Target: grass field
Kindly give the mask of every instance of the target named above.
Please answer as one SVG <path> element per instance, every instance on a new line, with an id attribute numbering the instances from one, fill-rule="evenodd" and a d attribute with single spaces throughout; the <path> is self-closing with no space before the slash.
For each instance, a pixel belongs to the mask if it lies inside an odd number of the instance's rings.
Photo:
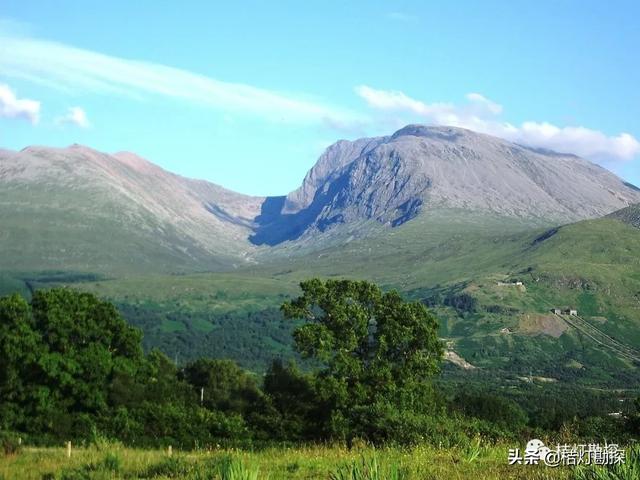
<path id="1" fill-rule="evenodd" d="M 515 445 L 505 445 L 459 449 L 440 449 L 428 446 L 421 446 L 408 449 L 389 448 L 376 450 L 365 446 L 351 450 L 341 447 L 316 446 L 289 448 L 272 448 L 255 452 L 219 449 L 207 452 L 174 452 L 170 458 L 166 451 L 129 449 L 112 445 L 107 447 L 74 449 L 69 459 L 64 448 L 27 448 L 21 453 L 0 459 L 0 477 L 5 480 L 58 479 L 62 480 L 101 479 L 162 479 L 281 480 L 344 480 L 424 480 L 433 479 L 450 480 L 555 479 L 573 479 L 573 471 L 569 468 L 553 468 L 540 465 L 508 465 L 508 450 Z M 363 466 L 380 471 L 378 476 L 355 476 L 350 472 Z"/>

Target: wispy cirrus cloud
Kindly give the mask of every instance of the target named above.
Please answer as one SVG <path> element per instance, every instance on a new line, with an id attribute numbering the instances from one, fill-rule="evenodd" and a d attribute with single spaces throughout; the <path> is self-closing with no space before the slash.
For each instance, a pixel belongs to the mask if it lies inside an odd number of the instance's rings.
<path id="1" fill-rule="evenodd" d="M 356 88 L 356 92 L 371 108 L 397 115 L 399 124 L 415 121 L 461 127 L 493 135 L 530 146 L 546 148 L 562 152 L 572 153 L 604 163 L 629 160 L 640 154 L 640 142 L 629 133 L 623 133 L 613 136 L 609 136 L 599 131 L 580 126 L 570 126 L 560 127 L 547 122 L 526 121 L 516 125 L 501 120 L 502 106 L 478 93 L 469 93 L 466 97 L 467 102 L 461 105 L 446 103 L 427 103 L 413 98 L 400 91 L 381 90 L 363 85 Z"/>
<path id="2" fill-rule="evenodd" d="M 362 120 L 356 113 L 318 101 L 244 84 L 227 82 L 181 69 L 154 63 L 120 58 L 70 46 L 60 43 L 16 35 L 4 34 L 0 31 L 0 75 L 32 82 L 69 93 L 82 92 L 116 95 L 139 99 L 152 95 L 187 101 L 200 106 L 238 113 L 253 114 L 272 121 L 283 122 L 332 124 L 348 124 Z"/>
<path id="3" fill-rule="evenodd" d="M 14 91 L 7 85 L 0 84 L 0 117 L 25 119 L 33 124 L 37 124 L 40 116 L 40 102 L 34 100 L 22 98 L 18 98 Z"/>
<path id="4" fill-rule="evenodd" d="M 241 83 L 228 82 L 189 71 L 160 64 L 122 58 L 32 37 L 25 26 L 0 20 L 0 76 L 28 81 L 69 94 L 92 93 L 139 100 L 145 100 L 152 97 L 184 102 L 228 113 L 252 115 L 273 122 L 319 125 L 354 136 L 361 136 L 372 130 L 380 130 L 381 122 L 386 122 L 387 129 L 416 121 L 427 123 L 457 126 L 494 135 L 524 144 L 577 154 L 604 163 L 631 159 L 640 155 L 640 142 L 630 134 L 607 135 L 600 131 L 580 126 L 558 126 L 548 122 L 528 121 L 515 124 L 502 120 L 503 106 L 477 92 L 467 94 L 464 103 L 456 104 L 443 102 L 429 103 L 414 98 L 400 91 L 382 90 L 363 85 L 356 88 L 356 94 L 365 101 L 370 110 L 356 111 L 306 96 L 280 92 Z M 40 119 L 40 102 L 19 97 L 8 86 L 0 84 L 0 116 L 25 119 L 34 124 Z M 56 123 L 72 124 L 82 127 L 90 126 L 86 114 L 79 106 L 56 118 Z M 396 12 L 388 15 L 396 20 L 412 20 L 413 16 Z M 384 121 L 376 112 L 384 112 Z"/>
<path id="5" fill-rule="evenodd" d="M 80 107 L 70 107 L 65 115 L 60 116 L 55 119 L 55 123 L 58 125 L 73 125 L 82 128 L 89 128 L 91 125 L 88 119 L 85 111 Z"/>

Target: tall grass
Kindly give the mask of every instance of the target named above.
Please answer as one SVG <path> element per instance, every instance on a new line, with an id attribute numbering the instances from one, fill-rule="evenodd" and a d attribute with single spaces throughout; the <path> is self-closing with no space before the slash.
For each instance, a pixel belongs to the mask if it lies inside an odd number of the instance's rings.
<path id="1" fill-rule="evenodd" d="M 475 438 L 470 444 L 466 446 L 463 452 L 463 459 L 467 462 L 471 463 L 478 459 L 482 452 L 482 448 L 480 438 Z"/>
<path id="2" fill-rule="evenodd" d="M 359 460 L 355 460 L 338 468 L 338 469 L 330 474 L 330 480 L 404 480 L 408 477 L 399 467 L 397 463 L 392 463 L 384 469 L 378 460 L 377 456 L 373 455 L 368 458 L 364 456 Z"/>
<path id="3" fill-rule="evenodd" d="M 246 465 L 241 459 L 227 456 L 223 459 L 220 465 L 219 470 L 220 480 L 257 480 L 263 480 L 267 478 L 266 476 L 259 477 L 259 468 Z"/>
<path id="4" fill-rule="evenodd" d="M 574 476 L 574 480 L 640 480 L 640 446 L 636 446 L 626 451 L 626 461 L 617 465 L 580 467 L 576 468 Z"/>

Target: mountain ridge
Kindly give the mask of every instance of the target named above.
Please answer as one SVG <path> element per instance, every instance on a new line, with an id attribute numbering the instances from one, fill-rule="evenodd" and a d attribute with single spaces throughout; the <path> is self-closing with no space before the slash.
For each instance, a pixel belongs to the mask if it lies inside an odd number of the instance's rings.
<path id="1" fill-rule="evenodd" d="M 187 178 L 168 171 L 131 152 L 105 153 L 77 144 L 64 148 L 29 146 L 18 152 L 0 150 L 0 184 L 4 185 L 0 201 L 0 213 L 7 226 L 4 241 L 33 247 L 26 250 L 48 268 L 66 264 L 68 244 L 85 259 L 76 266 L 90 269 L 91 257 L 102 258 L 101 269 L 124 253 L 123 269 L 137 257 L 149 268 L 164 271 L 223 269 L 252 264 L 268 257 L 271 247 L 305 245 L 306 251 L 323 248 L 329 238 L 336 245 L 381 228 L 396 228 L 431 210 L 462 210 L 523 219 L 532 223 L 561 224 L 605 215 L 640 201 L 640 191 L 603 168 L 573 155 L 544 152 L 460 128 L 408 125 L 387 136 L 339 141 L 328 147 L 308 173 L 298 189 L 280 197 L 259 197 L 240 194 L 208 181 Z M 15 259 L 3 265 L 21 269 L 20 250 L 14 248 Z M 115 251 L 104 236 L 122 240 Z M 154 265 L 158 253 L 167 260 Z M 147 248 L 156 253 L 146 255 Z"/>
<path id="2" fill-rule="evenodd" d="M 91 258 L 103 258 L 99 265 L 109 271 L 109 264 L 125 266 L 132 257 L 154 270 L 155 256 L 166 259 L 167 264 L 157 266 L 159 270 L 180 270 L 182 264 L 189 265 L 189 270 L 230 267 L 252 248 L 244 244 L 251 220 L 257 213 L 263 198 L 240 195 L 213 184 L 181 177 L 132 154 L 109 155 L 83 146 L 73 145 L 66 148 L 30 147 L 14 153 L 0 155 L 0 181 L 3 186 L 0 196 L 1 213 L 5 226 L 5 234 L 2 239 L 7 251 L 15 250 L 15 257 L 32 255 L 46 267 L 53 268 L 67 262 L 83 269 L 90 268 Z M 9 265 L 19 268 L 19 262 L 9 261 Z M 117 248 L 111 244 L 110 239 L 120 243 Z M 23 253 L 14 245 L 22 245 Z M 146 248 L 155 253 L 144 254 Z M 25 264 L 40 263 L 34 260 Z"/>
<path id="3" fill-rule="evenodd" d="M 340 141 L 328 148 L 305 178 L 302 186 L 287 197 L 271 197 L 269 208 L 259 220 L 257 231 L 252 238 L 254 243 L 272 245 L 323 232 L 338 225 L 363 220 L 374 220 L 394 227 L 409 221 L 426 208 L 460 208 L 524 218 L 545 219 L 558 223 L 564 223 L 602 216 L 637 201 L 640 197 L 634 188 L 604 168 L 573 155 L 542 151 L 460 128 L 408 125 L 390 136 L 361 139 L 354 142 Z"/>

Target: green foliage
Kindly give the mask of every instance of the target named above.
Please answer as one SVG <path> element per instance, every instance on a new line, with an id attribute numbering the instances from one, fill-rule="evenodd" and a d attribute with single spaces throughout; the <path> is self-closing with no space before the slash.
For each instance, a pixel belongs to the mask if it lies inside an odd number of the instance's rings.
<path id="1" fill-rule="evenodd" d="M 6 455 L 12 455 L 20 453 L 22 450 L 22 444 L 19 435 L 9 432 L 0 431 L 0 452 Z"/>
<path id="2" fill-rule="evenodd" d="M 630 433 L 637 436 L 640 436 L 640 396 L 634 401 L 634 411 L 629 414 L 627 421 L 627 428 Z"/>
<path id="3" fill-rule="evenodd" d="M 232 363 L 212 364 L 225 379 L 239 378 L 243 388 L 234 391 L 230 384 L 219 385 L 218 395 L 226 398 L 228 410 L 221 410 L 223 401 L 204 407 L 200 405 L 193 386 L 181 379 L 177 368 L 164 354 L 153 350 L 146 358 L 142 353 L 140 332 L 127 325 L 114 307 L 90 294 L 65 289 L 35 292 L 30 304 L 16 295 L 0 299 L 0 349 L 5 360 L 0 365 L 0 426 L 50 439 L 86 441 L 100 445 L 107 439 L 116 438 L 125 442 L 143 444 L 173 443 L 176 447 L 212 444 L 223 439 L 241 440 L 248 437 L 248 428 L 239 410 L 234 410 L 238 404 L 249 408 L 248 400 L 261 395 L 253 379 Z"/>
<path id="4" fill-rule="evenodd" d="M 315 439 L 322 430 L 320 423 L 323 414 L 322 410 L 323 406 L 318 400 L 314 388 L 314 375 L 302 373 L 293 361 L 286 365 L 280 360 L 275 360 L 265 375 L 263 389 L 268 401 L 268 414 L 264 420 L 264 426 L 271 438 L 282 440 L 288 439 L 299 440 L 308 440 Z"/>
<path id="5" fill-rule="evenodd" d="M 293 362 L 273 361 L 262 381 L 230 360 L 199 359 L 180 368 L 158 349 L 143 355 L 140 333 L 126 324 L 113 306 L 89 294 L 63 289 L 35 292 L 30 303 L 16 295 L 0 298 L 0 352 L 4 361 L 0 365 L 0 431 L 20 432 L 33 443 L 48 444 L 71 440 L 105 453 L 104 461 L 59 473 L 73 479 L 119 471 L 121 458 L 111 453 L 115 442 L 139 446 L 172 446 L 176 449 L 194 449 L 242 445 L 259 446 L 273 442 L 304 442 L 345 441 L 349 446 L 361 440 L 373 444 L 429 444 L 457 448 L 468 463 L 475 462 L 481 451 L 479 440 L 491 442 L 521 437 L 531 429 L 557 429 L 576 438 L 626 438 L 637 433 L 639 415 L 629 412 L 627 424 L 603 414 L 599 417 L 579 416 L 578 412 L 608 412 L 619 403 L 608 393 L 582 398 L 578 392 L 552 385 L 542 389 L 530 384 L 531 391 L 487 389 L 492 380 L 481 373 L 466 373 L 460 386 L 447 390 L 433 381 L 442 356 L 442 346 L 436 335 L 437 321 L 421 302 L 406 302 L 394 291 L 385 293 L 375 285 L 365 282 L 311 280 L 302 284 L 303 296 L 282 305 L 285 317 L 296 320 L 295 342 L 302 355 L 311 357 L 304 371 Z M 14 453 L 18 434 L 2 434 L 0 440 L 6 453 Z M 180 460 L 171 459 L 156 468 L 180 472 Z M 487 390 L 470 389 L 470 378 Z M 529 420 L 519 404 L 528 405 Z"/>
<path id="6" fill-rule="evenodd" d="M 323 281 L 315 279 L 300 283 L 304 295 L 283 304 L 282 309 L 287 319 L 303 319 L 308 322 L 294 330 L 294 337 L 298 351 L 305 357 L 318 359 L 324 366 L 315 376 L 314 387 L 327 415 L 323 423 L 328 436 L 349 439 L 359 436 L 377 441 L 384 440 L 389 432 L 382 424 L 399 412 L 427 412 L 433 408 L 432 393 L 428 379 L 438 371 L 444 350 L 437 336 L 437 321 L 420 302 L 405 302 L 395 290 L 383 294 L 379 287 L 364 281 L 332 280 Z"/>
<path id="7" fill-rule="evenodd" d="M 259 468 L 246 465 L 241 459 L 229 456 L 223 459 L 218 469 L 221 480 L 258 480 L 260 473 Z"/>
<path id="8" fill-rule="evenodd" d="M 211 410 L 242 413 L 251 410 L 260 399 L 261 393 L 257 385 L 255 378 L 239 367 L 235 362 L 228 360 L 199 359 L 185 366 L 183 373 L 184 379 L 193 387 L 198 395 L 202 394 L 203 401 L 202 405 Z"/>
<path id="9" fill-rule="evenodd" d="M 395 462 L 385 467 L 381 465 L 376 455 L 367 457 L 363 456 L 359 461 L 355 460 L 340 467 L 330 474 L 330 480 L 402 480 L 409 477 Z"/>
<path id="10" fill-rule="evenodd" d="M 101 462 L 90 463 L 76 467 L 66 467 L 57 472 L 43 474 L 43 480 L 105 480 L 115 478 L 119 478 L 123 471 L 122 461 L 118 455 L 114 453 L 108 453 Z"/>
<path id="11" fill-rule="evenodd" d="M 481 441 L 479 437 L 477 437 L 465 447 L 463 454 L 463 458 L 465 461 L 470 463 L 475 461 L 481 456 L 482 450 Z"/>
<path id="12" fill-rule="evenodd" d="M 485 420 L 516 432 L 522 429 L 527 423 L 528 418 L 526 414 L 518 404 L 511 400 L 482 392 L 476 393 L 461 392 L 453 401 L 453 408 L 458 410 L 466 415 Z"/>
<path id="13" fill-rule="evenodd" d="M 637 446 L 626 451 L 626 461 L 620 464 L 603 466 L 580 466 L 575 469 L 573 480 L 636 480 L 640 478 L 640 447 Z"/>
<path id="14" fill-rule="evenodd" d="M 143 358 L 140 346 L 140 333 L 128 326 L 111 304 L 102 301 L 90 294 L 76 292 L 66 289 L 35 292 L 30 305 L 16 295 L 0 299 L 0 347 L 4 360 L 0 368 L 0 423 L 25 431 L 54 432 L 61 434 L 90 430 L 93 417 L 107 411 L 110 379 L 119 372 L 131 372 Z"/>
<path id="15" fill-rule="evenodd" d="M 178 479 L 185 478 L 196 471 L 196 466 L 187 462 L 184 458 L 178 457 L 169 457 L 160 462 L 154 464 L 138 474 L 139 478 L 146 479 L 151 479 L 161 477 L 165 478 Z"/>

